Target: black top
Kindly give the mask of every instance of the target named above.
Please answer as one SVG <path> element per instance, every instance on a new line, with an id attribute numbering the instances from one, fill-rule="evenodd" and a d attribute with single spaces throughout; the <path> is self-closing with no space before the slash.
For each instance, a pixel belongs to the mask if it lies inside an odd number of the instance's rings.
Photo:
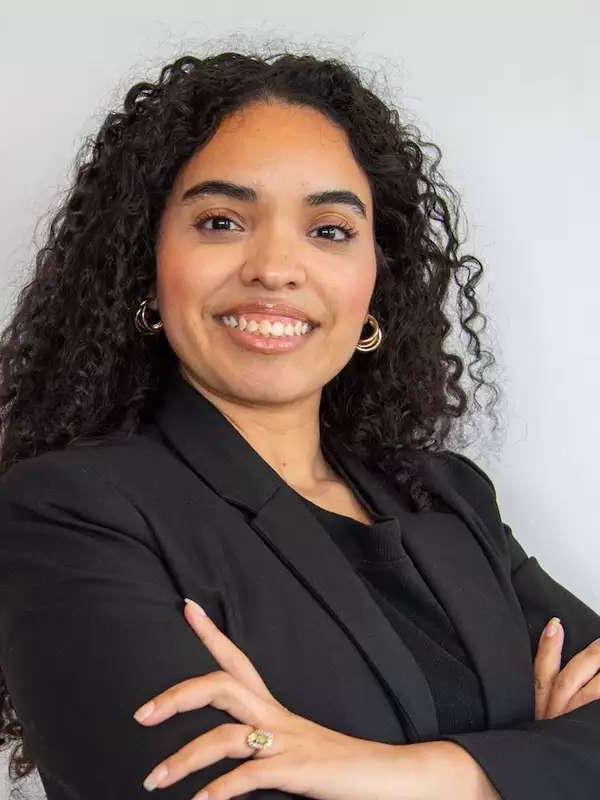
<path id="1" fill-rule="evenodd" d="M 311 510 L 346 556 L 423 670 L 433 694 L 441 734 L 481 730 L 485 729 L 485 714 L 479 680 L 450 620 L 414 565 L 400 538 L 392 534 L 390 527 L 379 523 L 376 515 L 374 524 L 366 525 L 350 517 L 327 510 L 298 495 Z"/>

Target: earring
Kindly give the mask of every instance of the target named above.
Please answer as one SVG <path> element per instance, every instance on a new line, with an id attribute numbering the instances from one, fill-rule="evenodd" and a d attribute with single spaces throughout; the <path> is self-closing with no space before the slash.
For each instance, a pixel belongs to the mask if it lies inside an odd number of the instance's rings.
<path id="1" fill-rule="evenodd" d="M 163 323 L 162 320 L 152 324 L 149 324 L 146 318 L 146 312 L 147 304 L 151 298 L 146 298 L 140 305 L 135 316 L 135 326 L 139 332 L 145 335 L 153 335 L 158 334 L 163 327 Z"/>
<path id="2" fill-rule="evenodd" d="M 370 323 L 374 329 L 373 333 L 364 339 L 360 339 L 355 349 L 365 352 L 373 351 L 379 347 L 383 337 L 382 331 L 376 319 L 370 314 L 368 314 L 364 324 Z"/>

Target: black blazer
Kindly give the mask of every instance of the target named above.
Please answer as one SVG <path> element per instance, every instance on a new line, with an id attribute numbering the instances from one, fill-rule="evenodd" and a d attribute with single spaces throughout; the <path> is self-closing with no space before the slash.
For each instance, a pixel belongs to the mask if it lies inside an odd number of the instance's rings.
<path id="1" fill-rule="evenodd" d="M 25 747 L 35 760 L 49 800 L 132 800 L 147 797 L 141 781 L 153 766 L 202 733 L 235 718 L 210 706 L 181 714 L 157 726 L 143 728 L 131 715 L 148 698 L 184 679 L 221 669 L 183 617 L 184 596 L 199 601 L 219 627 L 249 656 L 275 697 L 292 711 L 351 736 L 398 744 L 442 738 L 460 743 L 479 762 L 505 800 L 581 800 L 600 796 L 600 700 L 552 720 L 535 721 L 532 658 L 541 630 L 552 615 L 560 616 L 567 630 L 562 664 L 600 635 L 600 616 L 551 578 L 533 556 L 529 558 L 500 517 L 491 480 L 473 461 L 449 452 L 423 455 L 426 481 L 454 513 L 433 516 L 448 519 L 448 527 L 405 511 L 397 495 L 355 458 L 327 447 L 324 454 L 370 508 L 384 515 L 453 622 L 481 680 L 487 715 L 486 730 L 440 737 L 431 692 L 420 668 L 349 562 L 297 495 L 207 399 L 174 372 L 150 419 L 134 435 L 114 434 L 98 445 L 47 452 L 14 465 L 0 480 L 0 656 L 15 709 L 24 727 Z M 240 760 L 226 758 L 160 791 L 165 800 L 186 800 L 212 779 L 240 765 Z M 275 790 L 258 790 L 243 797 L 284 798 L 295 796 Z"/>

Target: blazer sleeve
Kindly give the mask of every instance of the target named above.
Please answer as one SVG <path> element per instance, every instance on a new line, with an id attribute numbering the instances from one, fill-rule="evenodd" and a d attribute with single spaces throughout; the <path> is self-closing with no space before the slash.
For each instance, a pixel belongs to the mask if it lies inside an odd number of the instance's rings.
<path id="1" fill-rule="evenodd" d="M 210 705 L 183 713 L 146 729 L 132 718 L 134 711 L 154 695 L 183 680 L 222 669 L 183 616 L 184 601 L 173 582 L 149 525 L 138 508 L 115 486 L 89 466 L 44 454 L 12 465 L 0 482 L 0 659 L 9 693 L 24 731 L 25 750 L 36 763 L 48 800 L 140 800 L 149 796 L 141 783 L 153 767 L 195 738 L 224 723 L 240 721 Z M 214 778 L 241 765 L 242 759 L 224 758 L 159 791 L 163 800 L 188 800 Z M 227 635 L 226 597 L 208 581 L 196 599 Z M 292 797 L 274 790 L 269 797 Z"/>
<path id="2" fill-rule="evenodd" d="M 467 750 L 485 772 L 503 800 L 588 800 L 600 796 L 600 700 L 595 700 L 570 712 L 551 719 L 523 721 L 508 728 L 441 736 L 442 740 L 453 741 Z M 585 648 L 600 635 L 600 616 L 547 573 L 533 556 L 528 555 L 515 537 L 509 525 L 500 521 L 510 562 L 512 582 L 528 626 L 531 641 L 532 659 L 537 651 L 539 637 L 547 621 L 554 615 L 560 617 L 565 631 L 561 668 L 577 653 Z M 483 469 L 461 454 L 445 451 L 465 463 L 488 483 L 496 503 L 496 493 L 492 482 Z M 480 483 L 482 490 L 486 492 L 486 486 Z"/>

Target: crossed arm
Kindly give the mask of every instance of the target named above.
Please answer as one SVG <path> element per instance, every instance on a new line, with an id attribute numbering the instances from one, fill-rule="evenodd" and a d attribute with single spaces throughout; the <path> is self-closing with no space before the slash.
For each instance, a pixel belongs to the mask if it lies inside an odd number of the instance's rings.
<path id="1" fill-rule="evenodd" d="M 156 694 L 158 675 L 162 690 L 194 675 L 204 675 L 220 668 L 210 650 L 199 648 L 197 637 L 181 614 L 181 599 L 163 565 L 141 516 L 128 500 L 108 484 L 103 485 L 79 467 L 40 460 L 25 465 L 0 491 L 0 658 L 17 714 L 23 725 L 28 749 L 38 766 L 49 800 L 91 800 L 145 797 L 140 780 L 165 757 L 199 735 L 233 720 L 225 711 L 209 706 L 178 714 L 151 732 L 142 730 L 132 717 L 133 710 Z M 595 700 L 556 718 L 527 721 L 510 728 L 444 736 L 440 741 L 397 746 L 398 776 L 408 767 L 407 754 L 423 774 L 442 766 L 442 792 L 460 800 L 587 800 L 597 795 L 600 784 L 600 700 Z M 565 662 L 600 636 L 600 617 L 545 572 L 534 558 L 529 558 L 505 526 L 513 570 L 513 582 L 532 636 L 532 654 L 546 621 L 555 614 L 562 619 L 565 631 L 563 658 Z M 211 780 L 239 767 L 239 758 L 225 757 L 161 791 L 167 800 L 187 800 Z M 214 594 L 206 593 L 207 613 L 218 620 L 220 603 Z M 289 798 L 289 793 L 261 789 L 254 796 Z"/>

